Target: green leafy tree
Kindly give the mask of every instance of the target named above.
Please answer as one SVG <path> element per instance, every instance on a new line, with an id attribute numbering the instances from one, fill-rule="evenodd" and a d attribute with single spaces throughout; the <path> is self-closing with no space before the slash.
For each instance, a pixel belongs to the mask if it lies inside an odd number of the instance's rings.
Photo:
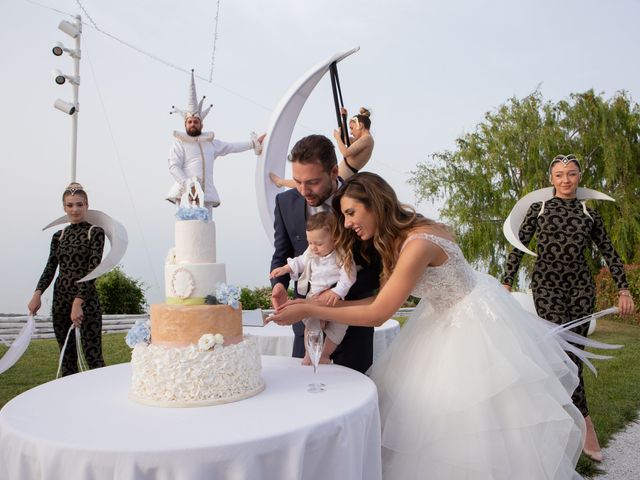
<path id="1" fill-rule="evenodd" d="M 120 264 L 109 272 L 99 277 L 96 281 L 96 287 L 102 308 L 103 314 L 141 314 L 145 313 L 147 306 L 146 299 L 144 293 L 146 289 L 143 282 L 131 278 L 125 274 Z"/>
<path id="2" fill-rule="evenodd" d="M 474 131 L 457 139 L 455 150 L 436 153 L 423 163 L 418 164 L 411 180 L 419 199 L 442 199 L 445 203 L 440 215 L 456 229 L 461 247 L 469 260 L 495 275 L 502 271 L 510 247 L 502 235 L 502 224 L 516 201 L 527 193 L 549 185 L 547 169 L 552 158 L 558 154 L 576 154 L 581 161 L 583 169 L 582 186 L 602 191 L 616 199 L 616 203 L 600 201 L 593 205 L 601 214 L 613 242 L 625 263 L 638 263 L 640 259 L 638 244 L 640 237 L 640 120 L 640 108 L 626 92 L 619 92 L 608 100 L 590 90 L 555 103 L 545 100 L 538 91 L 522 99 L 512 98 L 492 112 L 488 112 Z M 525 255 L 524 271 L 530 271 L 534 259 Z"/>

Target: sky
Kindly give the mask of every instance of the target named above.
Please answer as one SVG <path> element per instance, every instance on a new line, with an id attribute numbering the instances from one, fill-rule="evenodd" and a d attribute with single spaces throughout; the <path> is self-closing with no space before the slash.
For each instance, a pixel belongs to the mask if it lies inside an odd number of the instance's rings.
<path id="1" fill-rule="evenodd" d="M 381 174 L 396 190 L 401 200 L 414 205 L 417 197 L 407 181 L 418 163 L 428 161 L 433 153 L 455 148 L 455 139 L 473 130 L 486 114 L 513 97 L 524 97 L 539 88 L 545 99 L 557 101 L 591 88 L 607 97 L 625 89 L 636 102 L 640 97 L 640 64 L 638 60 L 640 0 L 492 0 L 481 2 L 457 0 L 397 0 L 393 2 L 328 0 L 220 0 L 212 82 L 197 78 L 197 92 L 215 106 L 205 120 L 205 128 L 224 141 L 244 141 L 251 131 L 265 132 L 273 109 L 295 81 L 316 64 L 336 53 L 359 45 L 360 51 L 338 64 L 343 96 L 350 113 L 364 105 L 372 111 L 372 131 L 377 146 L 366 170 Z M 72 100 L 72 87 L 53 83 L 53 69 L 72 74 L 72 62 L 67 54 L 56 58 L 50 50 L 58 40 L 70 48 L 74 42 L 56 27 L 60 21 L 81 13 L 83 21 L 77 176 L 90 195 L 90 208 L 103 211 L 123 223 L 129 234 L 129 247 L 121 263 L 126 274 L 145 283 L 148 304 L 164 301 L 164 260 L 173 243 L 174 207 L 163 199 L 173 182 L 166 164 L 173 131 L 183 129 L 182 118 L 169 114 L 170 106 L 186 107 L 189 69 L 208 80 L 210 71 L 217 2 L 195 1 L 1 0 L 3 57 L 2 61 L 0 136 L 3 146 L 0 175 L 7 196 L 2 205 L 0 308 L 1 313 L 23 313 L 45 264 L 53 229 L 42 231 L 42 227 L 63 214 L 60 195 L 70 180 L 71 117 L 53 108 L 55 99 Z M 214 178 L 223 203 L 215 212 L 218 261 L 226 264 L 228 284 L 253 287 L 267 286 L 272 247 L 260 223 L 255 190 L 256 157 L 251 151 L 218 158 Z M 335 121 L 329 78 L 325 77 L 311 94 L 300 115 L 291 142 L 314 132 L 331 136 Z M 438 219 L 438 202 L 425 201 L 416 206 L 424 214 Z M 50 311 L 52 285 L 43 297 L 42 315 Z"/>

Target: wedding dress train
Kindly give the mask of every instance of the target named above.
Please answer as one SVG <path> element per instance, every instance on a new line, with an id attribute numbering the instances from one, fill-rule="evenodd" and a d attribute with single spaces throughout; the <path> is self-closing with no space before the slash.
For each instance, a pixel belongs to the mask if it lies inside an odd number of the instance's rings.
<path id="1" fill-rule="evenodd" d="M 497 280 L 472 269 L 455 243 L 432 234 L 417 234 L 406 241 L 430 241 L 443 249 L 450 258 L 439 267 L 428 267 L 412 293 L 423 298 L 390 347 L 373 366 L 370 373 L 378 388 L 382 423 L 383 477 L 390 480 L 429 479 L 530 479 L 534 480 L 581 478 L 574 469 L 582 448 L 585 424 L 582 415 L 572 404 L 571 395 L 578 382 L 577 369 L 562 349 L 567 343 L 550 332 L 553 325 L 523 310 Z"/>

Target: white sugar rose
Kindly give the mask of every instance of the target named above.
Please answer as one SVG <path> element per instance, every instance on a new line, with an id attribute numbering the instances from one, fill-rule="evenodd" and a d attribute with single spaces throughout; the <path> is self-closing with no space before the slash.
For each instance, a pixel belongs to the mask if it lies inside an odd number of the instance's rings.
<path id="1" fill-rule="evenodd" d="M 214 335 L 214 339 L 216 344 L 218 345 L 222 345 L 224 343 L 224 339 L 223 335 L 218 333 Z"/>
<path id="2" fill-rule="evenodd" d="M 216 340 L 213 334 L 205 334 L 199 339 L 198 344 L 198 349 L 202 351 L 205 351 L 210 349 L 216 342 Z"/>

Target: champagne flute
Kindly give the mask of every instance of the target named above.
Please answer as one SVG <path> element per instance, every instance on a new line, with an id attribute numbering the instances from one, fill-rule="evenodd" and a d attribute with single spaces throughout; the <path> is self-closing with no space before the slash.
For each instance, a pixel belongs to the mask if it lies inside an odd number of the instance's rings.
<path id="1" fill-rule="evenodd" d="M 324 340 L 323 330 L 319 329 L 311 329 L 306 331 L 306 344 L 307 352 L 313 365 L 314 371 L 314 382 L 308 385 L 307 390 L 312 393 L 317 393 L 325 391 L 325 385 L 321 383 L 316 383 L 317 377 L 317 371 L 320 358 L 323 350 Z"/>

